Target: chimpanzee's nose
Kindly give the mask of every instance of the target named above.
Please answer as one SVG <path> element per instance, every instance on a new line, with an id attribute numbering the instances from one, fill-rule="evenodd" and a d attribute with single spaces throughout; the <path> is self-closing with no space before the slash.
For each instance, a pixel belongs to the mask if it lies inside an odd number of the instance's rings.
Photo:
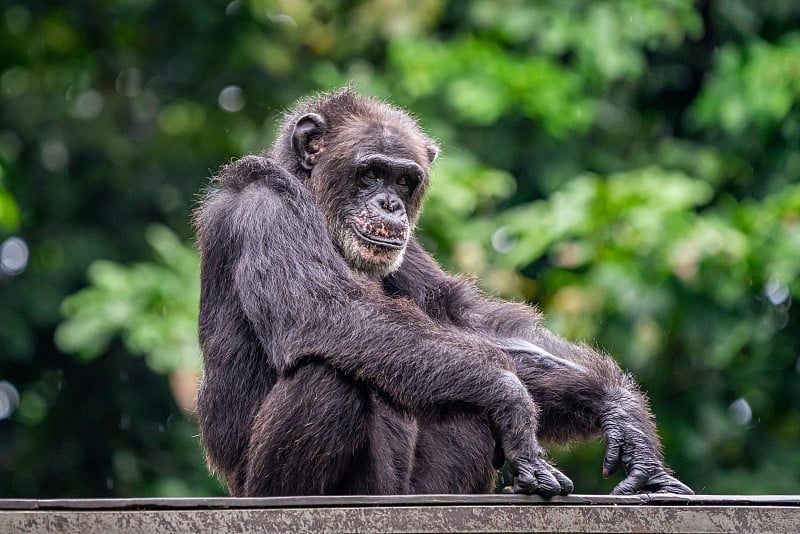
<path id="1" fill-rule="evenodd" d="M 402 203 L 398 200 L 393 198 L 385 198 L 380 201 L 382 209 L 390 213 L 393 213 L 398 210 L 402 207 Z"/>
<path id="2" fill-rule="evenodd" d="M 394 216 L 399 216 L 405 213 L 403 203 L 397 198 L 391 195 L 379 195 L 373 199 L 371 203 L 382 212 Z"/>

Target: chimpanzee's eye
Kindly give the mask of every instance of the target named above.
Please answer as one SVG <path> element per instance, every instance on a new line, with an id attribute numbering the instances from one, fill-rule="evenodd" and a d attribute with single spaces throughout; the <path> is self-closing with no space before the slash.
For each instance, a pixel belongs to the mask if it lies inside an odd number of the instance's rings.
<path id="1" fill-rule="evenodd" d="M 364 177 L 373 180 L 371 179 L 376 179 L 376 175 L 374 171 L 371 169 L 367 169 L 364 173 Z"/>
<path id="2" fill-rule="evenodd" d="M 400 175 L 397 179 L 396 183 L 400 186 L 408 186 L 410 181 L 408 176 L 406 175 Z"/>

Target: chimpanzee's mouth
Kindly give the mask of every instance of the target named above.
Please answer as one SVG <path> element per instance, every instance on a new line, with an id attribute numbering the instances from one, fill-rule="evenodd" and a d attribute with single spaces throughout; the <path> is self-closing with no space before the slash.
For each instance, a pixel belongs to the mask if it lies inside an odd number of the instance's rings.
<path id="1" fill-rule="evenodd" d="M 403 249 L 406 241 L 399 238 L 393 239 L 392 238 L 376 237 L 368 235 L 359 230 L 356 226 L 352 226 L 352 230 L 358 238 L 366 244 L 379 247 L 394 249 Z"/>

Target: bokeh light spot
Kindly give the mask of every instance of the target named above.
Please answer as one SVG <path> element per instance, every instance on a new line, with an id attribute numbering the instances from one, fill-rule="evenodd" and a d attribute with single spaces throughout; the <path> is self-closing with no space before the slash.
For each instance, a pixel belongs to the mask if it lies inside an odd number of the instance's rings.
<path id="1" fill-rule="evenodd" d="M 768 300 L 774 305 L 778 306 L 786 302 L 789 298 L 790 294 L 789 287 L 774 275 L 764 286 L 764 293 Z"/>
<path id="2" fill-rule="evenodd" d="M 29 257 L 29 250 L 27 244 L 20 237 L 10 237 L 4 241 L 0 247 L 0 269 L 3 273 L 13 276 L 20 274 L 24 271 L 27 265 Z"/>
<path id="3" fill-rule="evenodd" d="M 19 404 L 19 395 L 15 387 L 10 383 L 6 381 L 0 381 L 0 420 L 10 417 Z"/>
<path id="4" fill-rule="evenodd" d="M 491 238 L 492 247 L 499 253 L 507 253 L 511 251 L 517 241 L 509 234 L 507 227 L 501 227 L 494 232 Z"/>
<path id="5" fill-rule="evenodd" d="M 245 102 L 244 96 L 241 89 L 237 86 L 231 85 L 226 87 L 219 93 L 218 102 L 220 108 L 227 112 L 237 112 L 244 108 Z"/>
<path id="6" fill-rule="evenodd" d="M 752 410 L 748 402 L 743 398 L 739 398 L 732 402 L 729 407 L 729 412 L 734 422 L 740 426 L 746 426 L 752 419 Z"/>
<path id="7" fill-rule="evenodd" d="M 99 116 L 103 109 L 104 105 L 104 98 L 97 90 L 88 90 L 80 93 L 75 99 L 73 110 L 75 116 L 84 119 L 93 119 Z"/>
<path id="8" fill-rule="evenodd" d="M 237 14 L 239 12 L 240 8 L 240 4 L 241 4 L 239 0 L 235 0 L 231 2 L 226 6 L 225 15 L 230 16 Z"/>
<path id="9" fill-rule="evenodd" d="M 128 97 L 132 97 L 136 96 L 141 92 L 142 86 L 142 71 L 137 68 L 129 68 L 120 72 L 116 79 L 115 86 L 118 93 Z"/>
<path id="10" fill-rule="evenodd" d="M 50 140 L 43 143 L 40 153 L 41 162 L 44 168 L 52 172 L 56 172 L 64 169 L 69 162 L 69 152 L 65 144 L 59 140 Z"/>

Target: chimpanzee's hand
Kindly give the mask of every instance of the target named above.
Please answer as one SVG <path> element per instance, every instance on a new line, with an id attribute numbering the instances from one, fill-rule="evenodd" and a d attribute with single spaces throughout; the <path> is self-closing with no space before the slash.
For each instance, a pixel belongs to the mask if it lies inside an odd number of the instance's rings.
<path id="1" fill-rule="evenodd" d="M 612 490 L 611 495 L 621 495 L 643 493 L 664 493 L 693 494 L 693 490 L 668 473 L 657 453 L 650 444 L 645 433 L 632 421 L 627 421 L 624 417 L 606 418 L 603 426 L 606 449 L 603 465 L 603 477 L 611 476 L 622 465 L 627 476 Z"/>
<path id="2" fill-rule="evenodd" d="M 556 495 L 564 496 L 570 494 L 574 488 L 573 482 L 557 469 L 546 461 L 541 454 L 532 460 L 518 459 L 514 461 L 509 460 L 510 473 L 513 478 L 513 485 L 511 489 L 512 493 L 536 494 L 546 498 Z"/>
<path id="3" fill-rule="evenodd" d="M 536 420 L 537 408 L 527 391 L 517 376 L 510 372 L 504 370 L 503 375 L 504 392 L 509 395 L 509 401 L 496 404 L 490 412 L 490 418 L 499 433 L 499 444 L 502 452 L 495 450 L 495 461 L 504 456 L 510 467 L 509 471 L 513 478 L 513 493 L 535 494 L 548 498 L 558 494 L 566 495 L 572 492 L 574 488 L 572 481 L 545 460 L 545 454 L 536 437 L 537 424 Z"/>

